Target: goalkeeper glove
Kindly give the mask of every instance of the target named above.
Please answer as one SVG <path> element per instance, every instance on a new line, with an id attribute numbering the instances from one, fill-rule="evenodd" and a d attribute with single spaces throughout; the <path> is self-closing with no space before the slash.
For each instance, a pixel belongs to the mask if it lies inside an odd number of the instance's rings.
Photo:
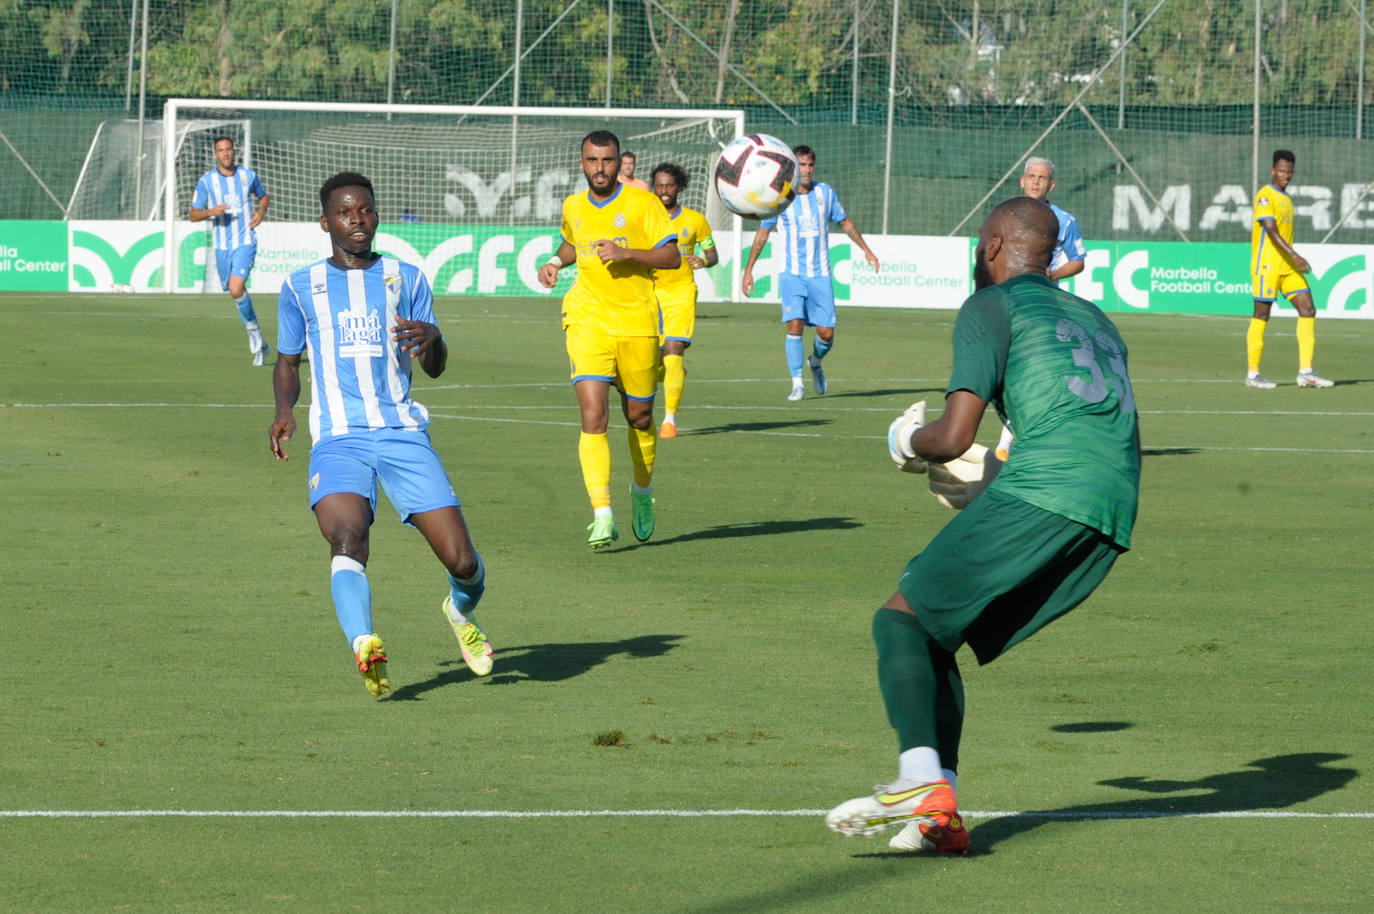
<path id="1" fill-rule="evenodd" d="M 916 455 L 911 446 L 911 437 L 914 431 L 925 425 L 925 412 L 926 402 L 922 400 L 912 405 L 890 425 L 888 435 L 889 452 L 892 459 L 901 470 L 918 474 L 927 472 L 927 463 Z"/>
<path id="2" fill-rule="evenodd" d="M 986 489 L 997 475 L 1003 464 L 994 453 L 976 443 L 962 455 L 944 464 L 931 464 L 929 468 L 929 489 L 943 506 L 960 511 Z"/>

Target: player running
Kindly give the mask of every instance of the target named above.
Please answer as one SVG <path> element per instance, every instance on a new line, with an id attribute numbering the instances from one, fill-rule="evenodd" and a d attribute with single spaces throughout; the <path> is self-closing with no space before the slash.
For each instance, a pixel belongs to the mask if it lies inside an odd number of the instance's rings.
<path id="1" fill-rule="evenodd" d="M 562 240 L 557 252 L 538 270 L 538 281 L 552 290 L 562 267 L 577 262 L 577 278 L 563 300 L 562 323 L 581 420 L 578 454 L 584 483 L 594 512 L 587 543 L 594 549 L 604 549 L 618 538 L 610 496 L 611 455 L 607 437 L 609 389 L 615 384 L 627 422 L 634 481 L 631 488 L 632 530 L 641 543 L 651 537 L 655 524 L 652 484 L 656 439 L 653 427 L 653 404 L 658 380 L 658 306 L 654 291 L 653 270 L 672 270 L 680 265 L 677 236 L 660 201 L 651 193 L 617 182 L 621 152 L 618 138 L 610 131 L 596 130 L 581 142 L 581 168 L 589 190 L 568 196 L 563 203 Z"/>
<path id="2" fill-rule="evenodd" d="M 257 248 L 255 229 L 263 221 L 270 200 L 257 172 L 235 163 L 236 152 L 233 140 L 225 135 L 214 140 L 215 167 L 203 175 L 198 182 L 189 212 L 189 221 L 196 222 L 210 220 L 218 273 L 223 290 L 228 292 L 236 307 L 247 331 L 253 366 L 264 366 L 269 348 L 263 338 L 247 286 L 248 277 L 253 267 Z M 250 207 L 250 197 L 256 197 L 256 207 Z"/>
<path id="3" fill-rule="evenodd" d="M 678 195 L 688 187 L 689 178 L 685 170 L 675 164 L 665 163 L 656 166 L 651 175 L 653 191 L 662 202 L 678 235 L 678 247 L 683 261 L 676 269 L 655 271 L 654 280 L 661 321 L 660 337 L 665 405 L 665 416 L 659 432 L 660 439 L 677 437 L 676 416 L 685 386 L 685 351 L 692 343 L 698 290 L 693 271 L 715 266 L 719 259 L 709 224 L 703 213 L 678 205 Z M 699 244 L 704 256 L 695 256 Z"/>
<path id="4" fill-rule="evenodd" d="M 420 267 L 374 252 L 372 245 L 379 221 L 371 182 L 359 173 L 345 172 L 328 179 L 320 190 L 321 226 L 331 236 L 332 256 L 293 273 L 282 286 L 278 314 L 278 356 L 273 377 L 277 415 L 269 430 L 269 444 L 277 460 L 289 459 L 284 447 L 297 427 L 292 411 L 301 391 L 299 372 L 302 351 L 308 349 L 312 375 L 310 426 L 313 441 L 308 472 L 309 502 L 331 551 L 331 588 L 336 614 L 369 692 L 379 699 L 389 690 L 386 648 L 372 626 L 371 594 L 366 572 L 379 483 L 405 523 L 419 530 L 448 571 L 448 591 L 441 608 L 458 641 L 464 662 L 479 677 L 492 672 L 493 649 L 473 615 L 485 588 L 485 566 L 470 538 L 458 499 L 428 435 L 429 413 L 409 396 L 414 362 L 433 378 L 446 370 L 448 348 L 434 317 L 432 291 Z"/>

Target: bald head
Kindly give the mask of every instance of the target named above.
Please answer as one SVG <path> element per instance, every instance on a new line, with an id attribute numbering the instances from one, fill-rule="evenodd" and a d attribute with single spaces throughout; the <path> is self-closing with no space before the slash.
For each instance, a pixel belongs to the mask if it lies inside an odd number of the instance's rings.
<path id="1" fill-rule="evenodd" d="M 1023 196 L 1005 201 L 994 208 L 980 228 L 975 268 L 980 288 L 988 284 L 997 284 L 1024 273 L 1046 274 L 1057 240 L 1059 227 L 1058 218 L 1046 203 L 1031 197 Z"/>

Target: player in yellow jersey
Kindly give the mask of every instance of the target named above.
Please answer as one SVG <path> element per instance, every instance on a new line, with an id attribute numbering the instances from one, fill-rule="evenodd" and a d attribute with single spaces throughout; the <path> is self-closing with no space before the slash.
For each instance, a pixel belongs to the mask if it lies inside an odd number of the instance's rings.
<path id="1" fill-rule="evenodd" d="M 1293 230 L 1293 204 L 1286 190 L 1295 172 L 1295 154 L 1282 148 L 1274 152 L 1271 170 L 1272 181 L 1256 193 L 1253 210 L 1251 273 L 1253 281 L 1254 312 L 1247 334 L 1248 367 L 1246 386 L 1257 389 L 1271 389 L 1277 386 L 1259 373 L 1265 331 L 1273 303 L 1281 294 L 1298 311 L 1297 334 L 1299 352 L 1299 371 L 1296 382 L 1299 387 L 1326 388 L 1333 386 L 1333 382 L 1316 374 L 1312 366 L 1315 343 L 1315 309 L 1309 286 L 1303 274 L 1310 272 L 1310 265 L 1291 246 Z"/>
<path id="2" fill-rule="evenodd" d="M 662 356 L 665 415 L 658 435 L 662 438 L 677 437 L 676 416 L 685 385 L 685 352 L 692 342 L 698 291 L 693 271 L 717 265 L 719 259 L 709 224 L 703 213 L 678 205 L 678 195 L 688 186 L 689 178 L 685 170 L 675 164 L 662 163 L 651 172 L 652 190 L 662 202 L 677 233 L 682 263 L 673 270 L 655 271 L 655 285 L 661 320 L 660 339 Z M 699 244 L 704 256 L 695 256 Z"/>
<path id="3" fill-rule="evenodd" d="M 680 263 L 677 236 L 660 201 L 651 193 L 617 182 L 621 149 L 616 135 L 600 129 L 587 135 L 581 143 L 581 168 L 588 185 L 587 192 L 570 195 L 563 203 L 562 240 L 557 252 L 538 270 L 538 281 L 547 288 L 554 288 L 561 268 L 576 261 L 578 277 L 563 299 L 562 321 L 571 368 L 571 378 L 581 413 L 579 464 L 594 512 L 588 543 L 595 549 L 605 548 L 618 538 L 610 497 L 610 450 L 607 437 L 609 387 L 616 385 L 626 419 L 634 476 L 631 495 L 634 536 L 642 542 L 652 534 L 655 521 L 651 490 L 656 438 L 653 427 L 653 406 L 658 374 L 658 309 L 652 271 L 675 269 Z"/>

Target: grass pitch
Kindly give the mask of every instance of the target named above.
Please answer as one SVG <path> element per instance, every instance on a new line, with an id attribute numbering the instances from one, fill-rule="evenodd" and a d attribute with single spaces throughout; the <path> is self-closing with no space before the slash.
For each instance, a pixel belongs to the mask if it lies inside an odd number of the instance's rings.
<path id="1" fill-rule="evenodd" d="M 887 422 L 916 398 L 942 403 L 953 313 L 844 309 L 828 371 L 832 393 L 790 404 L 775 305 L 702 305 L 677 439 L 659 443 L 656 532 L 646 545 L 628 536 L 629 465 L 620 415 L 612 417 L 613 488 L 624 538 L 604 554 L 584 545 L 589 512 L 576 461 L 577 419 L 553 300 L 441 299 L 436 306 L 453 352 L 447 375 L 415 384 L 490 575 L 480 616 L 497 649 L 496 672 L 480 682 L 468 673 L 440 613 L 444 575 L 421 538 L 380 504 L 369 568 L 376 626 L 388 643 L 394 697 L 379 703 L 365 693 L 332 614 L 327 549 L 305 504 L 306 410 L 287 465 L 271 460 L 265 434 L 272 415 L 269 369 L 252 369 L 238 317 L 223 296 L 0 296 L 0 325 L 12 351 L 0 368 L 4 524 L 0 528 L 8 676 L 0 770 L 0 909 L 22 911 L 903 911 L 936 903 L 960 910 L 1367 910 L 1374 901 L 1374 736 L 1370 733 L 1369 519 L 1374 500 L 1374 322 L 1319 320 L 1317 365 L 1335 389 L 1297 390 L 1292 320 L 1275 319 L 1263 367 L 1285 386 L 1267 393 L 1243 388 L 1245 319 L 1122 315 L 1147 454 L 1136 543 L 1089 602 L 989 667 L 963 654 L 969 711 L 959 783 L 975 852 L 956 860 L 889 853 L 885 840 L 844 840 L 823 828 L 822 810 L 894 776 L 896 747 L 876 687 L 869 622 L 903 565 L 948 518 L 917 478 L 896 473 L 883 448 Z M 257 304 L 274 341 L 274 301 Z"/>

